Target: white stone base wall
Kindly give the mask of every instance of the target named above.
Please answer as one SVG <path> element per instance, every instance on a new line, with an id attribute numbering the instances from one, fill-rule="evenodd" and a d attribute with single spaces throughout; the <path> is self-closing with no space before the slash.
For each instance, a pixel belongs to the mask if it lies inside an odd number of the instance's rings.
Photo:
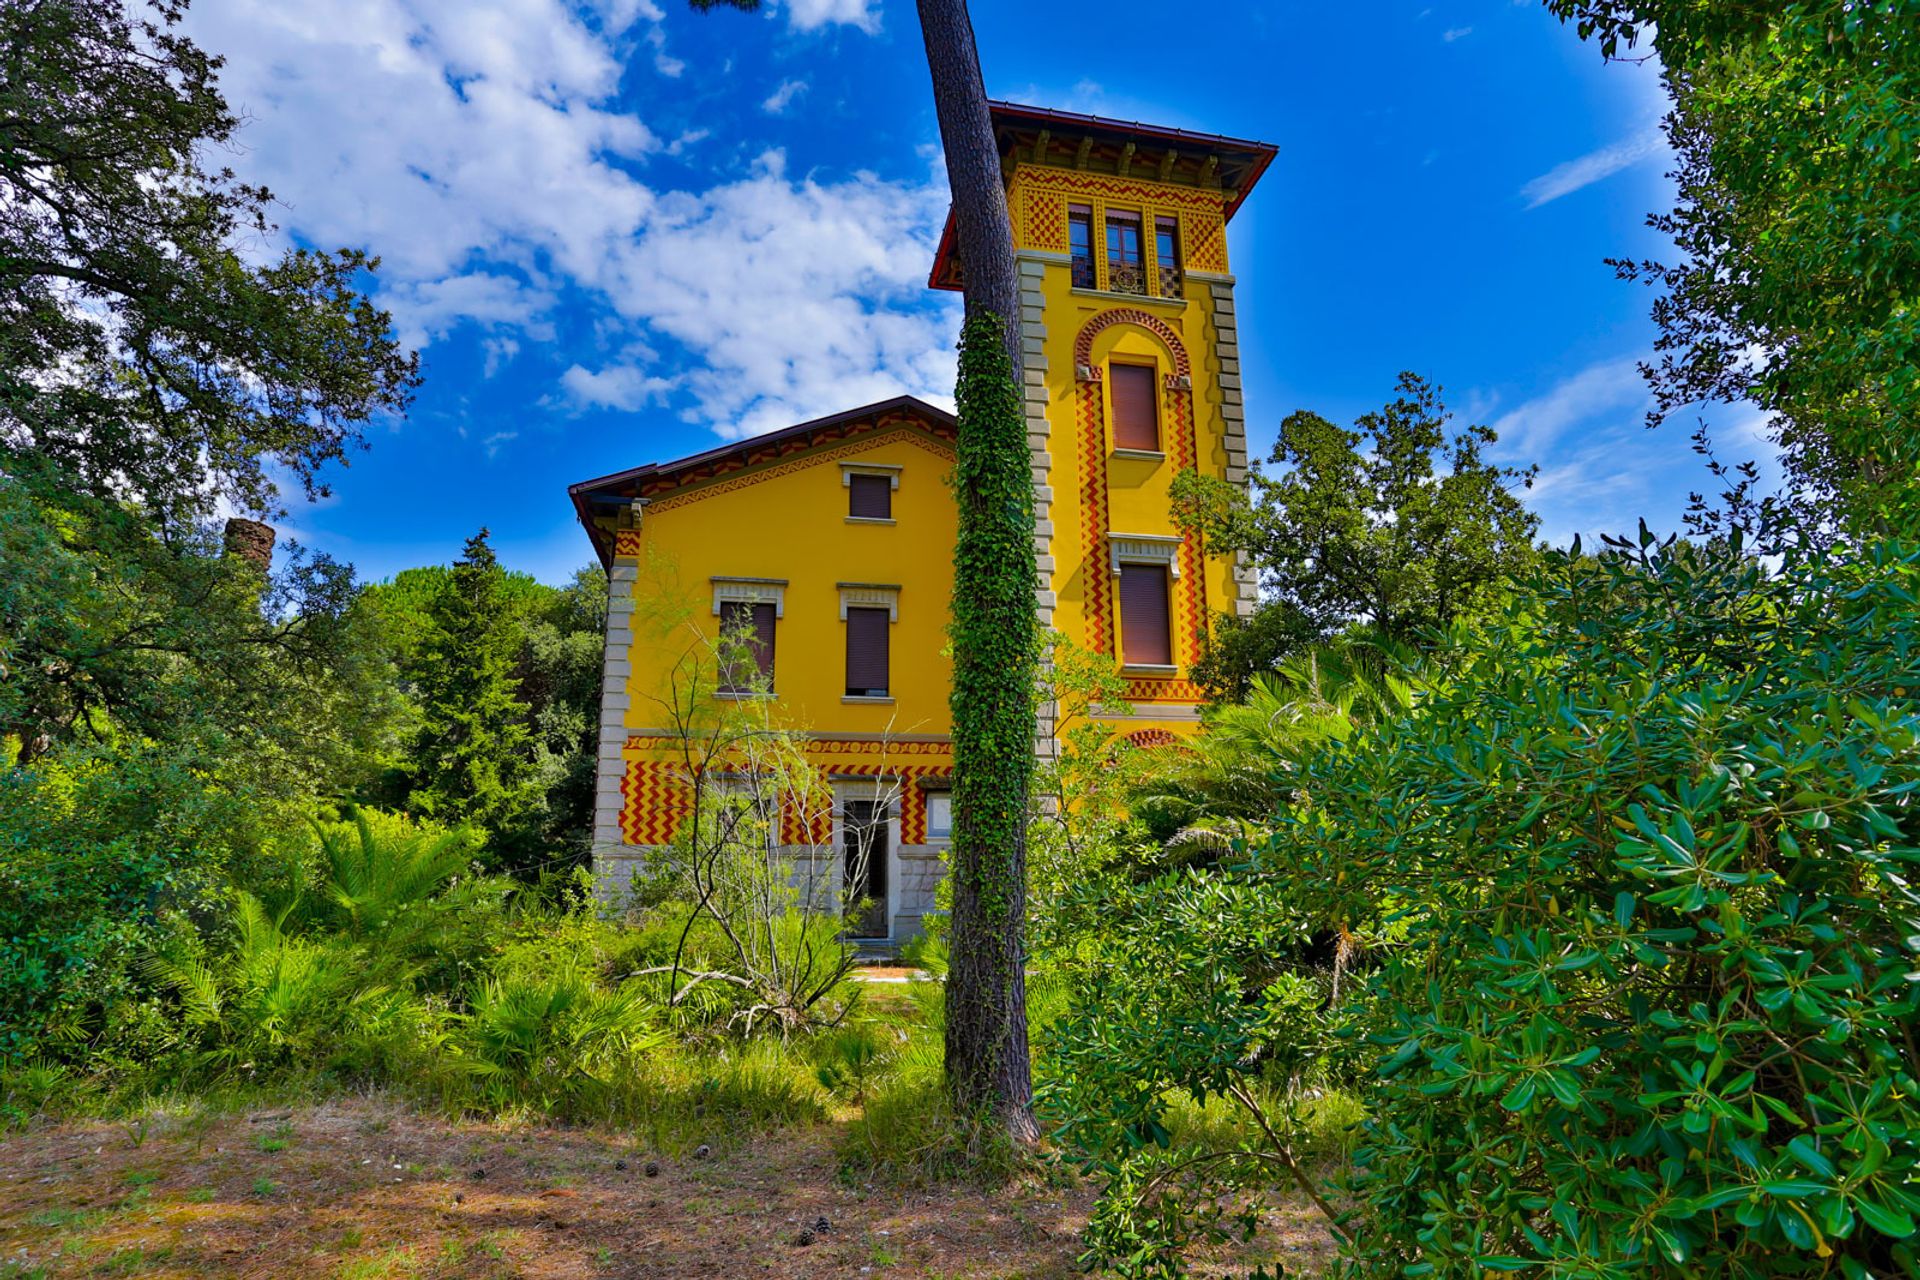
<path id="1" fill-rule="evenodd" d="M 946 874 L 945 846 L 928 845 L 899 847 L 892 858 L 889 898 L 891 932 L 890 945 L 898 947 L 924 932 L 923 917 L 936 910 L 936 888 Z M 656 847 L 621 844 L 597 847 L 594 858 L 595 894 L 605 910 L 618 912 L 629 897 L 633 876 L 643 870 Z M 823 909 L 838 897 L 839 867 L 837 859 L 821 858 L 828 864 L 810 877 L 806 868 L 807 859 L 822 856 L 814 846 L 796 846 L 775 850 L 777 856 L 792 860 L 792 882 L 797 890 L 812 886 L 816 909 Z"/>

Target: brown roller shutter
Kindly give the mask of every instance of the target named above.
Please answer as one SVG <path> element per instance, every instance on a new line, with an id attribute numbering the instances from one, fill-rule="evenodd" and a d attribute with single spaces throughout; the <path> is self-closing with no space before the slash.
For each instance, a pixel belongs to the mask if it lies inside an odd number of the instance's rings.
<path id="1" fill-rule="evenodd" d="M 770 603 L 754 603 L 746 601 L 723 601 L 721 605 L 721 623 L 723 634 L 745 629 L 751 632 L 749 643 L 762 687 L 770 689 L 773 674 L 775 631 L 775 606 Z M 719 688 L 722 692 L 739 693 L 748 692 L 753 683 L 751 671 L 723 669 L 720 674 Z"/>
<path id="2" fill-rule="evenodd" d="M 1158 426 L 1155 370 L 1147 365 L 1115 364 L 1108 366 L 1114 417 L 1114 443 L 1116 448 L 1155 451 L 1160 449 Z"/>
<path id="3" fill-rule="evenodd" d="M 849 477 L 849 514 L 854 518 L 891 519 L 892 484 L 890 478 L 884 475 L 854 474 Z"/>
<path id="4" fill-rule="evenodd" d="M 1169 581 L 1167 568 L 1162 565 L 1122 564 L 1119 590 L 1124 663 L 1131 665 L 1169 665 L 1173 664 L 1170 623 Z"/>
<path id="5" fill-rule="evenodd" d="M 775 606 L 769 602 L 753 605 L 753 622 L 755 634 L 756 659 L 759 671 L 770 689 L 774 670 L 775 620 Z"/>
<path id="6" fill-rule="evenodd" d="M 846 695 L 851 697 L 872 696 L 887 696 L 889 692 L 889 614 L 886 608 L 851 607 L 847 611 Z"/>

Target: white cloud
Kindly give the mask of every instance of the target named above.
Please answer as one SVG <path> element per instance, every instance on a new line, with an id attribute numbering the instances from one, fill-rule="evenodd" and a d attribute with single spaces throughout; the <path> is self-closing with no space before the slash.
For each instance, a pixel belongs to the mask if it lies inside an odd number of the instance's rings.
<path id="1" fill-rule="evenodd" d="M 486 458 L 493 459 L 505 445 L 518 438 L 519 432 L 502 430 L 490 434 L 481 442 Z"/>
<path id="2" fill-rule="evenodd" d="M 368 244 L 382 255 L 389 279 L 441 282 L 482 260 L 530 268 L 542 263 L 569 277 L 592 281 L 613 247 L 644 217 L 652 196 L 624 167 L 658 146 L 645 124 L 613 105 L 623 66 L 613 44 L 637 9 L 609 10 L 597 34 L 562 0 L 506 0 L 479 6 L 448 0 L 405 7 L 390 0 L 333 0 L 329 3 L 285 4 L 275 0 L 231 0 L 192 9 L 191 30 L 209 48 L 229 57 L 222 77 L 230 102 L 248 118 L 235 167 L 272 188 L 284 203 L 281 221 L 321 245 Z"/>
<path id="3" fill-rule="evenodd" d="M 1528 463 L 1542 461 L 1571 428 L 1605 414 L 1617 420 L 1631 415 L 1638 422 L 1651 400 L 1639 371 L 1637 358 L 1625 357 L 1596 363 L 1559 382 L 1548 391 L 1504 413 L 1490 424 L 1500 437 L 1498 448 L 1503 456 Z"/>
<path id="4" fill-rule="evenodd" d="M 674 387 L 670 379 L 647 374 L 633 365 L 618 365 L 592 372 L 576 362 L 560 377 L 561 385 L 576 406 L 584 408 L 608 408 L 631 411 L 665 398 Z"/>
<path id="5" fill-rule="evenodd" d="M 489 328 L 512 327 L 541 340 L 552 338 L 552 326 L 542 318 L 555 299 L 549 288 L 505 274 L 477 270 L 435 279 L 394 279 L 383 289 L 383 300 L 398 316 L 400 341 L 416 349 L 444 336 L 463 323 L 475 323 Z"/>
<path id="6" fill-rule="evenodd" d="M 689 148 L 703 141 L 711 136 L 711 129 L 699 128 L 682 132 L 663 148 L 663 153 L 669 156 L 679 156 Z"/>
<path id="7" fill-rule="evenodd" d="M 806 31 L 829 25 L 849 25 L 869 34 L 877 33 L 880 26 L 880 15 L 877 0 L 787 0 L 787 12 L 790 26 L 795 30 Z"/>
<path id="8" fill-rule="evenodd" d="M 761 107 L 764 112 L 774 115 L 782 115 L 794 101 L 808 90 L 809 86 L 805 80 L 787 79 L 780 84 L 771 95 L 762 102 Z"/>
<path id="9" fill-rule="evenodd" d="M 925 281 L 947 195 L 934 176 L 915 186 L 886 183 L 866 173 L 835 183 L 788 179 L 781 152 L 767 152 L 752 176 L 699 195 L 662 195 L 647 230 L 619 260 L 623 281 L 612 293 L 623 313 L 704 357 L 705 366 L 686 377 L 700 417 L 729 437 L 744 436 L 902 392 L 938 397 L 951 390 L 956 307 L 925 308 Z"/>
<path id="10" fill-rule="evenodd" d="M 1643 161 L 1668 154 L 1665 139 L 1657 125 L 1650 125 L 1624 139 L 1559 165 L 1526 183 L 1519 191 L 1530 210 L 1602 180 Z"/>
<path id="11" fill-rule="evenodd" d="M 366 246 L 384 258 L 377 289 L 410 344 L 433 343 L 465 325 L 483 328 L 487 368 L 559 354 L 560 402 L 631 410 L 669 398 L 681 415 L 733 438 L 905 391 L 939 398 L 951 390 L 957 305 L 928 297 L 923 283 L 948 197 L 938 172 L 898 182 L 863 173 L 837 179 L 789 176 L 777 151 L 708 191 L 657 190 L 640 177 L 649 156 L 682 153 L 708 135 L 698 128 L 663 142 L 620 96 L 623 71 L 633 52 L 664 49 L 656 0 L 604 0 L 584 13 L 566 0 L 312 0 L 229 0 L 192 9 L 192 34 L 228 60 L 222 84 L 247 120 L 233 166 L 275 190 L 287 235 L 324 246 Z M 789 0 L 787 20 L 802 29 L 838 23 L 876 30 L 878 12 L 862 0 Z M 594 309 L 592 349 L 628 353 L 598 358 L 550 351 L 562 305 Z M 671 363 L 642 369 L 630 352 L 669 346 Z"/>
<path id="12" fill-rule="evenodd" d="M 1493 451 L 1499 461 L 1519 465 L 1540 464 L 1540 472 L 1523 500 L 1542 517 L 1542 537 L 1562 545 L 1577 533 L 1591 539 L 1602 533 L 1630 533 L 1643 516 L 1656 531 L 1679 529 L 1689 492 L 1717 493 L 1717 484 L 1692 446 L 1697 419 L 1706 419 L 1719 460 L 1731 466 L 1750 460 L 1759 463 L 1763 486 L 1778 487 L 1781 474 L 1777 450 L 1766 433 L 1763 416 L 1747 405 L 1693 406 L 1676 413 L 1658 429 L 1647 429 L 1645 413 L 1653 402 L 1631 356 L 1595 362 L 1491 421 L 1500 438 Z"/>
<path id="13" fill-rule="evenodd" d="M 517 355 L 520 349 L 519 341 L 510 337 L 495 337 L 484 340 L 483 347 L 486 356 L 483 374 L 485 378 L 491 378 Z"/>
<path id="14" fill-rule="evenodd" d="M 1452 43 L 1471 35 L 1474 29 L 1472 26 L 1445 29 L 1442 35 L 1443 42 Z"/>

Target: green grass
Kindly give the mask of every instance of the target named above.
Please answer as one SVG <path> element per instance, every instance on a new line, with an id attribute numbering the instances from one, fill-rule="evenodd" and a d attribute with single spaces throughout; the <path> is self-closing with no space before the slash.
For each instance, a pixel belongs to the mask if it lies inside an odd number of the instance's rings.
<path id="1" fill-rule="evenodd" d="M 401 1246 L 393 1248 L 368 1258 L 354 1259 L 342 1263 L 335 1273 L 338 1280 L 391 1280 L 396 1277 L 409 1277 L 418 1274 L 418 1264 L 410 1247 Z"/>
<path id="2" fill-rule="evenodd" d="M 108 1210 L 74 1208 L 51 1208 L 37 1211 L 28 1218 L 29 1225 L 75 1231 L 85 1230 L 100 1223 L 108 1216 Z"/>

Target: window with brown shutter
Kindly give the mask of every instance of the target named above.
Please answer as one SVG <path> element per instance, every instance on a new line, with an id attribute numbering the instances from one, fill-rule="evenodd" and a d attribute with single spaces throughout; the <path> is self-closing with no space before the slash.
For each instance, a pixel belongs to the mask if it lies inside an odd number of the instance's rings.
<path id="1" fill-rule="evenodd" d="M 1169 666 L 1173 664 L 1170 618 L 1169 575 L 1166 565 L 1125 563 L 1121 565 L 1119 590 L 1123 660 L 1126 665 L 1151 666 Z"/>
<path id="2" fill-rule="evenodd" d="M 885 608 L 849 607 L 846 611 L 846 697 L 884 697 L 889 695 L 889 610 Z"/>
<path id="3" fill-rule="evenodd" d="M 892 478 L 885 475 L 855 473 L 847 477 L 849 494 L 849 516 L 862 519 L 891 519 Z"/>
<path id="4" fill-rule="evenodd" d="M 729 640 L 739 637 L 747 642 L 747 655 L 724 654 L 719 678 L 719 692 L 738 695 L 755 691 L 756 685 L 762 690 L 770 690 L 773 677 L 776 609 L 775 604 L 736 600 L 721 601 L 721 628 L 723 637 Z M 743 659 L 751 657 L 751 668 Z"/>
<path id="5" fill-rule="evenodd" d="M 1114 363 L 1109 365 L 1108 372 L 1114 420 L 1114 444 L 1116 448 L 1156 452 L 1160 449 L 1155 367 L 1144 365 Z"/>

